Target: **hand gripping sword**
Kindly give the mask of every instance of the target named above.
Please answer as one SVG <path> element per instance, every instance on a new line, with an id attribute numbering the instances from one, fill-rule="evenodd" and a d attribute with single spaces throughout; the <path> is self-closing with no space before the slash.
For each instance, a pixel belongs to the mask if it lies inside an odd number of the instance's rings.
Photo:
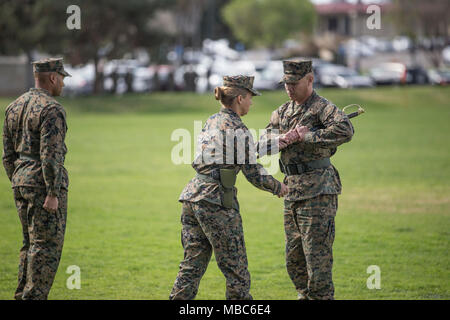
<path id="1" fill-rule="evenodd" d="M 351 113 L 347 115 L 349 119 L 356 117 L 365 112 L 365 110 L 358 104 L 352 104 L 345 106 L 342 111 L 345 112 L 345 109 L 352 106 L 356 106 L 358 107 L 357 111 Z M 259 158 L 265 155 L 270 153 L 272 145 L 267 145 L 267 147 L 265 149 L 261 150 L 259 150 L 259 143 L 258 146 L 258 154 L 257 158 Z M 311 132 L 314 132 L 321 129 L 324 129 L 324 126 L 317 126 L 310 129 Z"/>

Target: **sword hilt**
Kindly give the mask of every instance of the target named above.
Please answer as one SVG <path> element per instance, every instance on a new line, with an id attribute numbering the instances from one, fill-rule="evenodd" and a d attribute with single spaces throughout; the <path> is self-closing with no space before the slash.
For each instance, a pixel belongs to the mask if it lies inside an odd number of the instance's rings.
<path id="1" fill-rule="evenodd" d="M 358 110 L 347 115 L 349 119 L 356 117 L 365 112 L 365 110 L 358 104 L 351 104 L 346 106 L 341 110 L 345 113 L 345 109 L 352 106 L 358 106 Z M 324 128 L 324 126 L 317 126 L 310 129 L 311 132 L 315 132 L 316 131 Z M 265 155 L 265 154 L 262 155 L 258 154 L 258 158 Z M 271 148 L 268 148 L 267 153 L 269 152 Z"/>

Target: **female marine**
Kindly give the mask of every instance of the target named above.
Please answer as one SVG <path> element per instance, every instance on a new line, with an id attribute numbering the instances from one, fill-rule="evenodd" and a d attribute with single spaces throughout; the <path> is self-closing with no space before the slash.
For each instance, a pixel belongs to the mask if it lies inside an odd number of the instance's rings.
<path id="1" fill-rule="evenodd" d="M 223 86 L 215 88 L 215 98 L 221 102 L 221 110 L 208 119 L 198 138 L 198 146 L 196 156 L 192 165 L 196 172 L 195 177 L 188 182 L 179 199 L 182 204 L 182 243 L 184 250 L 184 258 L 182 262 L 169 299 L 194 299 L 197 293 L 200 281 L 206 270 L 213 251 L 218 265 L 226 280 L 226 299 L 252 300 L 250 293 L 250 279 L 241 218 L 237 198 L 237 191 L 234 185 L 237 175 L 241 170 L 248 181 L 258 188 L 281 197 L 287 193 L 287 187 L 269 175 L 261 165 L 256 163 L 255 146 L 251 134 L 240 118 L 249 112 L 253 96 L 260 95 L 253 87 L 254 77 L 242 76 L 225 76 L 223 80 Z"/>

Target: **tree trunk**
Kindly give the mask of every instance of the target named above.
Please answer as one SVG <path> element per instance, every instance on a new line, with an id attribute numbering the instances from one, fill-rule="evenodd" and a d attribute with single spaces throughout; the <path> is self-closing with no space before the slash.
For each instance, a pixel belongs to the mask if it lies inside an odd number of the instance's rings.
<path id="1" fill-rule="evenodd" d="M 103 92 L 103 69 L 102 67 L 100 71 L 99 60 L 98 54 L 96 54 L 94 59 L 95 75 L 94 82 L 94 86 L 93 90 L 94 94 L 98 94 Z"/>

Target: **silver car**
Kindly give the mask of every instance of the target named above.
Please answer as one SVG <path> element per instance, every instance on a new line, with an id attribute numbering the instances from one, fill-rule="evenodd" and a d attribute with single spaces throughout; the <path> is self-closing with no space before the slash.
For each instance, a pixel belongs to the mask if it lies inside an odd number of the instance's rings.
<path id="1" fill-rule="evenodd" d="M 373 80 L 370 77 L 358 74 L 355 70 L 341 65 L 329 64 L 323 66 L 317 70 L 317 76 L 319 84 L 324 87 L 352 88 L 361 87 L 372 87 L 375 85 Z"/>

